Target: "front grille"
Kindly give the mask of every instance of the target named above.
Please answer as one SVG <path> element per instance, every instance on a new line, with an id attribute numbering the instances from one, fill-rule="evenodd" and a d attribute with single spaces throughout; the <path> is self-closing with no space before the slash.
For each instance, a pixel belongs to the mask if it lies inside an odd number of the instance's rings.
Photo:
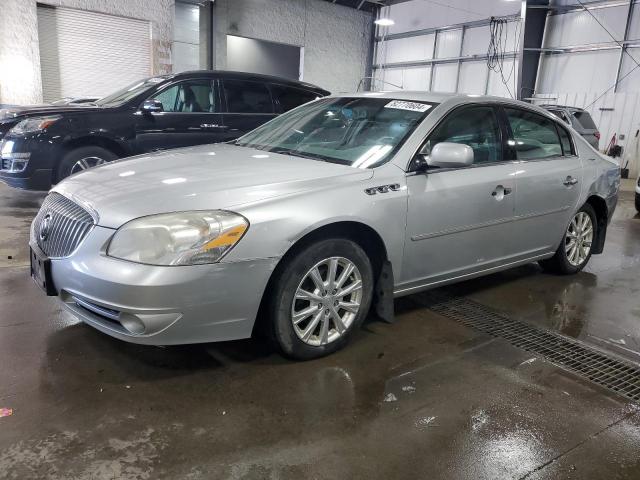
<path id="1" fill-rule="evenodd" d="M 599 385 L 634 401 L 640 401 L 640 368 L 589 346 L 577 340 L 509 318 L 486 306 L 465 298 L 456 298 L 434 292 L 424 294 L 428 299 L 427 307 L 433 311 L 491 336 L 504 339 L 513 345 L 529 352 L 540 354 L 556 365 L 571 371 Z"/>
<path id="2" fill-rule="evenodd" d="M 89 212 L 64 196 L 57 193 L 51 193 L 45 199 L 39 211 L 32 224 L 32 236 L 40 248 L 47 256 L 55 258 L 68 256 L 79 246 L 94 225 L 94 219 Z"/>

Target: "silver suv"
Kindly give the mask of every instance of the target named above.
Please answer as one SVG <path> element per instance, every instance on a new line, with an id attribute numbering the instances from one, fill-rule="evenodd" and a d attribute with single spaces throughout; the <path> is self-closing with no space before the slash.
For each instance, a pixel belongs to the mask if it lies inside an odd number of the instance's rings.
<path id="1" fill-rule="evenodd" d="M 323 98 L 292 110 L 231 143 L 195 147 L 150 154 L 77 173 L 54 187 L 31 225 L 31 275 L 48 294 L 57 296 L 78 318 L 107 334 L 130 342 L 161 345 L 229 340 L 249 337 L 259 325 L 286 355 L 304 359 L 328 354 L 343 347 L 373 307 L 387 321 L 393 317 L 393 298 L 536 261 L 548 270 L 568 274 L 580 271 L 594 254 L 602 252 L 608 223 L 616 206 L 620 177 L 619 166 L 593 150 L 575 131 L 541 108 L 500 98 L 404 92 L 364 93 Z"/>
<path id="2" fill-rule="evenodd" d="M 552 113 L 569 125 L 582 136 L 597 150 L 599 149 L 599 141 L 601 136 L 599 131 L 589 112 L 580 108 L 558 105 L 542 105 L 543 108 Z"/>

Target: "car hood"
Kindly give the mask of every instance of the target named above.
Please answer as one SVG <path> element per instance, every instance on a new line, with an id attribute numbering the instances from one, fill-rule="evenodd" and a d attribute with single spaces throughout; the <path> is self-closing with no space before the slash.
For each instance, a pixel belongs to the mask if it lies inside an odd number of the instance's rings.
<path id="1" fill-rule="evenodd" d="M 99 107 L 92 105 L 64 105 L 60 106 L 46 105 L 37 105 L 33 106 L 27 106 L 11 107 L 0 109 L 0 120 L 21 119 L 28 117 L 50 115 L 56 115 L 68 113 L 88 112 L 101 110 L 104 107 Z"/>
<path id="2" fill-rule="evenodd" d="M 218 144 L 179 149 L 121 160 L 74 175 L 55 186 L 53 190 L 70 198 L 97 214 L 101 227 L 116 228 L 135 218 L 153 214 L 178 211 L 212 209 L 231 209 L 272 198 L 317 189 L 324 189 L 337 183 L 367 180 L 374 174 L 372 170 L 354 168 L 347 166 L 226 144 Z"/>

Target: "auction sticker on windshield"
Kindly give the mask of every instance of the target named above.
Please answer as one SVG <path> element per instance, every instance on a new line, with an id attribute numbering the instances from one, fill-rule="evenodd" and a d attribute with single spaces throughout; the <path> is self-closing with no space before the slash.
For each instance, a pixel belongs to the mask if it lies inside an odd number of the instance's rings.
<path id="1" fill-rule="evenodd" d="M 398 100 L 394 100 L 386 104 L 384 108 L 392 108 L 411 111 L 420 112 L 425 112 L 431 108 L 431 105 L 417 102 L 404 101 Z"/>

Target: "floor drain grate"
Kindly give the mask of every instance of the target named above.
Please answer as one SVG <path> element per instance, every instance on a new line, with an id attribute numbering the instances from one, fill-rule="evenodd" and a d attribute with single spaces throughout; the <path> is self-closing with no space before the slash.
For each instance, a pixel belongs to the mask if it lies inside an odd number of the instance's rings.
<path id="1" fill-rule="evenodd" d="M 593 382 L 634 401 L 640 401 L 640 368 L 611 357 L 597 349 L 589 347 L 578 341 L 563 336 L 554 332 L 544 330 L 520 321 L 509 318 L 484 305 L 465 298 L 457 298 L 430 292 L 425 295 L 428 299 L 428 308 L 437 313 L 494 337 L 503 338 L 513 345 L 528 351 L 542 355 L 554 364 L 572 371 L 588 379 Z"/>

